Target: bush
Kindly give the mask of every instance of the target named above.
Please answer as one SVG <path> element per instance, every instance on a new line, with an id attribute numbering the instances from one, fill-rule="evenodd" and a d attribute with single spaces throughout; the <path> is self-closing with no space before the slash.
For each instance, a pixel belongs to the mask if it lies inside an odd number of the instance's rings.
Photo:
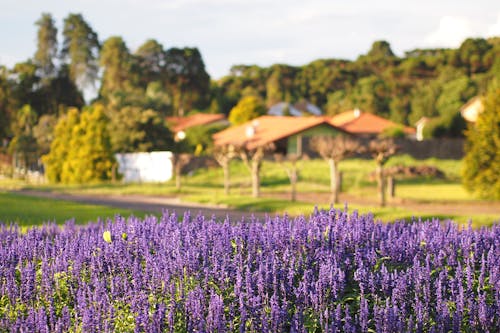
<path id="1" fill-rule="evenodd" d="M 482 198 L 491 199 L 500 199 L 500 94 L 500 88 L 492 90 L 484 100 L 484 111 L 478 116 L 477 123 L 470 126 L 466 133 L 467 140 L 465 148 L 466 154 L 464 158 L 463 179 L 463 183 L 467 190 Z"/>

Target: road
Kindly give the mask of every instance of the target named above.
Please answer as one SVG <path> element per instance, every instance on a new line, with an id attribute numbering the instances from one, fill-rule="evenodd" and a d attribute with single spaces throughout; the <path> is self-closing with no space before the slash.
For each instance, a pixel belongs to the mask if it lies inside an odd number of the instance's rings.
<path id="1" fill-rule="evenodd" d="M 154 213 L 161 213 L 165 210 L 174 211 L 181 215 L 188 210 L 194 215 L 201 213 L 208 218 L 214 215 L 219 219 L 224 219 L 228 217 L 233 221 L 240 220 L 244 217 L 247 218 L 252 215 L 258 218 L 265 218 L 268 213 L 258 212 L 247 212 L 234 210 L 226 208 L 200 204 L 182 202 L 178 199 L 174 198 L 137 195 L 125 195 L 121 196 L 115 195 L 96 195 L 74 194 L 53 192 L 30 190 L 23 189 L 11 192 L 23 195 L 44 198 L 71 201 L 86 204 L 98 205 L 142 211 Z"/>

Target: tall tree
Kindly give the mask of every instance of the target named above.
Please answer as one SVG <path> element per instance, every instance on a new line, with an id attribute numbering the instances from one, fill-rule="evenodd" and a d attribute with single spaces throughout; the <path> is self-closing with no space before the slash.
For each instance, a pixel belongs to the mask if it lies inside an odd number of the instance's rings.
<path id="1" fill-rule="evenodd" d="M 137 49 L 134 54 L 137 59 L 138 69 L 140 76 L 140 83 L 145 88 L 152 82 L 163 80 L 166 62 L 166 52 L 165 52 L 162 44 L 153 39 L 149 39 Z"/>
<path id="2" fill-rule="evenodd" d="M 47 13 L 43 13 L 40 19 L 35 23 L 38 27 L 37 40 L 37 49 L 34 56 L 34 63 L 38 66 L 41 78 L 46 78 L 55 75 L 55 67 L 54 60 L 57 56 L 57 28 L 56 28 L 51 14 Z"/>
<path id="3" fill-rule="evenodd" d="M 70 74 L 71 78 L 77 85 L 82 90 L 90 85 L 94 86 L 98 73 L 98 65 L 97 61 L 100 46 L 97 34 L 84 19 L 81 14 L 71 14 L 64 20 L 63 39 L 63 46 L 61 51 L 61 55 L 63 59 L 69 62 Z"/>
<path id="4" fill-rule="evenodd" d="M 132 64 L 131 56 L 125 43 L 121 37 L 115 36 L 109 38 L 103 43 L 100 55 L 99 63 L 104 70 L 101 82 L 100 95 L 108 99 L 108 100 L 113 98 L 113 94 L 120 93 L 125 93 L 131 85 L 130 79 L 130 75 Z"/>
<path id="5" fill-rule="evenodd" d="M 482 198 L 493 199 L 500 199 L 500 153 L 499 149 L 500 145 L 500 88 L 492 88 L 484 100 L 484 110 L 479 116 L 476 124 L 471 124 L 466 133 L 467 142 L 465 147 L 466 153 L 464 159 L 463 172 L 463 182 L 467 190 Z"/>
<path id="6" fill-rule="evenodd" d="M 61 116 L 58 120 L 54 130 L 54 137 L 51 143 L 49 153 L 41 157 L 45 167 L 46 177 L 51 182 L 57 183 L 61 182 L 64 164 L 68 161 L 68 156 L 71 149 L 75 149 L 69 145 L 74 135 L 74 129 L 78 124 L 80 120 L 80 111 L 76 108 L 70 108 L 66 114 Z"/>
<path id="7" fill-rule="evenodd" d="M 182 116 L 194 106 L 200 106 L 205 102 L 210 90 L 210 78 L 205 69 L 205 66 L 198 48 L 171 48 L 166 53 L 166 69 L 168 77 L 168 89 L 172 96 L 175 112 L 178 116 Z"/>

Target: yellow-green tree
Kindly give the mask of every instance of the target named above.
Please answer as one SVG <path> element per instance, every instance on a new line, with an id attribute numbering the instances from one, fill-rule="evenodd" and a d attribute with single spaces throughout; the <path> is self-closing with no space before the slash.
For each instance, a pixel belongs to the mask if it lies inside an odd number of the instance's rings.
<path id="1" fill-rule="evenodd" d="M 478 117 L 476 124 L 470 126 L 466 133 L 466 153 L 463 166 L 463 184 L 469 191 L 480 197 L 490 199 L 500 199 L 500 119 L 500 88 L 491 89 L 491 90 L 484 100 L 484 110 Z"/>
<path id="2" fill-rule="evenodd" d="M 48 180 L 55 183 L 60 182 L 63 166 L 67 159 L 71 147 L 69 144 L 72 138 L 72 130 L 79 122 L 80 115 L 78 108 L 70 108 L 66 114 L 60 117 L 55 127 L 53 140 L 50 147 L 50 152 L 42 157 L 45 167 L 45 173 Z"/>
<path id="3" fill-rule="evenodd" d="M 55 136 L 50 153 L 44 157 L 44 161 L 46 165 L 47 176 L 50 181 L 68 183 L 83 183 L 111 179 L 113 166 L 116 162 L 112 153 L 111 149 L 109 133 L 107 129 L 107 120 L 102 105 L 97 104 L 91 107 L 79 114 L 77 109 L 73 109 L 56 125 Z"/>
<path id="4" fill-rule="evenodd" d="M 266 109 L 262 101 L 259 97 L 253 96 L 246 96 L 241 99 L 236 106 L 231 109 L 228 119 L 231 124 L 236 125 L 241 124 L 265 114 L 266 113 Z"/>

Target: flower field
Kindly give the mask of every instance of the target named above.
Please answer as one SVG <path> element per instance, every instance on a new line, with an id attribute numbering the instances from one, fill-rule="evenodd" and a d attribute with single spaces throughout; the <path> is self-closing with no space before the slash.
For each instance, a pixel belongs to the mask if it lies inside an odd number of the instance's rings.
<path id="1" fill-rule="evenodd" d="M 311 216 L 292 219 L 283 215 L 260 221 L 250 217 L 240 221 L 221 221 L 185 213 L 182 219 L 166 211 L 160 219 L 151 216 L 144 219 L 118 217 L 81 227 L 68 222 L 61 228 L 52 224 L 23 233 L 15 226 L 2 225 L 0 231 L 0 331 L 37 332 L 309 332 L 428 332 L 473 331 L 497 332 L 500 325 L 500 224 L 478 230 L 460 228 L 451 222 L 429 221 L 397 222 L 386 224 L 374 221 L 372 216 L 332 209 L 328 211 L 315 211 Z"/>

